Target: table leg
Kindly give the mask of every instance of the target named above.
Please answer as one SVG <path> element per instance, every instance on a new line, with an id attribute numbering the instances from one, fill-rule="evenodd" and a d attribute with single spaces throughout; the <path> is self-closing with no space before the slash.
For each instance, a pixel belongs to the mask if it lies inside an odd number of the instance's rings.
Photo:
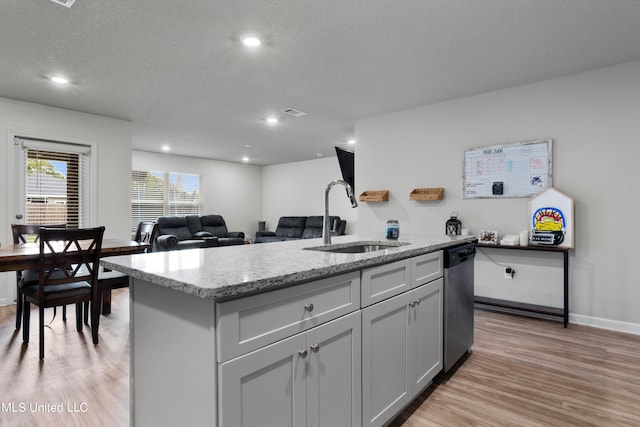
<path id="1" fill-rule="evenodd" d="M 103 315 L 112 313 L 111 312 L 111 290 L 104 290 L 102 296 L 102 312 L 101 312 Z"/>
<path id="2" fill-rule="evenodd" d="M 569 269 L 569 255 L 568 250 L 563 251 L 564 263 L 564 327 L 566 328 L 568 324 L 569 318 Z"/>

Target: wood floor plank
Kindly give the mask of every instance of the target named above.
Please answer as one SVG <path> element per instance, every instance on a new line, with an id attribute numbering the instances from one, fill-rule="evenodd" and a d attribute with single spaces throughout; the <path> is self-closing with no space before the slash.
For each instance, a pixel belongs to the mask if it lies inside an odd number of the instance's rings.
<path id="1" fill-rule="evenodd" d="M 499 426 L 537 427 L 542 426 L 640 426 L 640 337 L 572 324 L 566 330 L 560 323 L 476 310 L 475 344 L 472 352 L 452 376 L 442 376 L 391 423 L 391 427 L 472 426 L 476 427 Z M 112 313 L 101 318 L 99 346 L 92 345 L 90 330 L 86 326 L 83 333 L 76 332 L 73 309 L 66 324 L 58 316 L 45 330 L 45 362 L 38 361 L 37 327 L 31 327 L 31 345 L 23 348 L 21 333 L 14 332 L 15 306 L 0 307 L 0 402 L 4 405 L 0 414 L 0 426 L 127 426 L 129 422 L 129 324 L 128 289 L 113 291 Z M 32 323 L 37 325 L 38 313 L 33 311 Z M 51 320 L 52 311 L 47 309 L 47 322 Z M 59 407 L 63 412 L 51 412 Z M 12 404 L 16 412 L 8 410 Z"/>

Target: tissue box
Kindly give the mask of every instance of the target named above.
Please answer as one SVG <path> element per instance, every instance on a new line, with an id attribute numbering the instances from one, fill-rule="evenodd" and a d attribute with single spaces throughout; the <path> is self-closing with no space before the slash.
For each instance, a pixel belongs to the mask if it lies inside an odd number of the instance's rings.
<path id="1" fill-rule="evenodd" d="M 500 245 L 507 246 L 515 246 L 519 244 L 519 235 L 505 235 L 500 241 Z"/>

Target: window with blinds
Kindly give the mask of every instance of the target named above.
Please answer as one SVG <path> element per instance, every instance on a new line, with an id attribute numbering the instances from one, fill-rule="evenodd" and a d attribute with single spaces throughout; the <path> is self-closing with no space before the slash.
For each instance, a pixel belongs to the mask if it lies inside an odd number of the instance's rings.
<path id="1" fill-rule="evenodd" d="M 86 227 L 88 223 L 88 214 L 89 204 L 88 197 L 89 165 L 90 147 L 44 141 L 23 140 L 22 144 L 25 172 L 25 224 L 65 224 L 70 228 Z"/>
<path id="2" fill-rule="evenodd" d="M 132 171 L 131 204 L 131 227 L 132 233 L 136 231 L 139 222 L 155 222 L 159 216 L 199 214 L 201 209 L 200 196 L 201 179 L 199 175 L 175 173 L 139 171 Z"/>

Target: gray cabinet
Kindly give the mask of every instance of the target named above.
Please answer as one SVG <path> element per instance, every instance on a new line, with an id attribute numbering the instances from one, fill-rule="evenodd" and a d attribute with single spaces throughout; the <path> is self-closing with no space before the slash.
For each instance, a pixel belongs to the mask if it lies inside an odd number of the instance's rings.
<path id="1" fill-rule="evenodd" d="M 314 427 L 361 426 L 360 311 L 350 314 L 267 346 L 219 365 L 219 424 L 226 427 L 237 426 L 310 426 Z"/>
<path id="2" fill-rule="evenodd" d="M 410 283 L 417 287 L 362 309 L 362 360 L 363 426 L 381 426 L 388 422 L 427 386 L 442 368 L 442 356 L 443 288 L 441 252 L 408 260 L 411 277 Z M 369 277 L 382 277 L 375 268 L 370 271 Z M 362 280 L 363 290 L 367 285 L 367 278 L 363 273 Z M 383 276 L 390 270 L 384 267 L 381 271 Z"/>

